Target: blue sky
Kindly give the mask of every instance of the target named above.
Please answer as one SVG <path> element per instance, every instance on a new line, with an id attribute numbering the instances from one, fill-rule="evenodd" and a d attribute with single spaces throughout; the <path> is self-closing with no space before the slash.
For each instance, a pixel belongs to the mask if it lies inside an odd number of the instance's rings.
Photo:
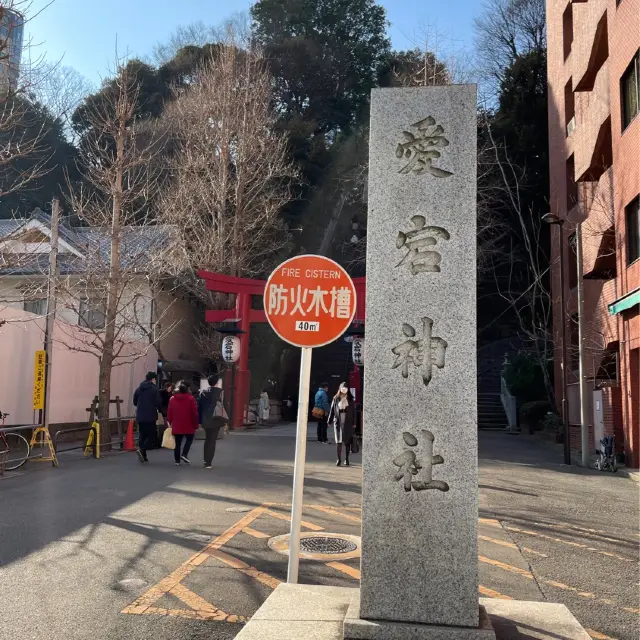
<path id="1" fill-rule="evenodd" d="M 95 83 L 107 75 L 115 56 L 117 42 L 117 52 L 143 57 L 150 53 L 155 43 L 165 40 L 176 27 L 200 20 L 207 24 L 216 25 L 234 12 L 247 10 L 252 3 L 247 0 L 122 0 L 55 0 L 29 23 L 27 30 L 34 45 L 32 57 L 45 55 L 48 60 L 56 61 L 63 57 L 62 64 L 72 66 Z M 381 0 L 391 25 L 390 34 L 395 48 L 408 48 L 427 29 L 433 43 L 436 30 L 440 35 L 439 49 L 450 50 L 453 42 L 456 50 L 462 48 L 471 49 L 473 44 L 472 20 L 481 8 L 481 0 L 448 0 L 442 3 L 431 0 Z M 49 4 L 50 0 L 35 0 L 32 7 L 36 10 Z"/>

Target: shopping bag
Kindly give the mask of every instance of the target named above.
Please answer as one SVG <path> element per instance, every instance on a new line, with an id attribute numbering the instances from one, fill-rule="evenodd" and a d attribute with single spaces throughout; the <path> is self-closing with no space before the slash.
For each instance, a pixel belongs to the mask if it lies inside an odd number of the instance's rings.
<path id="1" fill-rule="evenodd" d="M 166 428 L 163 435 L 162 440 L 162 447 L 167 449 L 174 450 L 176 445 L 174 437 L 170 428 Z"/>

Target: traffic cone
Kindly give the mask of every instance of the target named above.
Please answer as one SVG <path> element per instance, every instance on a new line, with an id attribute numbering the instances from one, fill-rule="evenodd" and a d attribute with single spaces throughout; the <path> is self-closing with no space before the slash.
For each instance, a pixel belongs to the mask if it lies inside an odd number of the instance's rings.
<path id="1" fill-rule="evenodd" d="M 131 419 L 128 424 L 127 431 L 124 443 L 124 451 L 135 451 L 136 447 L 134 437 L 134 421 L 135 420 Z"/>

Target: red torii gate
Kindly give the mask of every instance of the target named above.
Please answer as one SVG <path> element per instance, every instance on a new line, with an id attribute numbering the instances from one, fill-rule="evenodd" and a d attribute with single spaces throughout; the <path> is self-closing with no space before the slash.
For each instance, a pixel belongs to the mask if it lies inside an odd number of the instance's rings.
<path id="1" fill-rule="evenodd" d="M 222 293 L 232 294 L 236 296 L 235 309 L 223 310 L 207 310 L 205 314 L 205 322 L 218 323 L 236 319 L 238 327 L 243 333 L 239 334 L 240 344 L 240 357 L 237 365 L 234 389 L 233 408 L 233 429 L 242 428 L 244 416 L 249 404 L 250 384 L 250 372 L 248 368 L 250 327 L 251 323 L 262 323 L 267 322 L 265 311 L 252 309 L 251 296 L 264 296 L 266 280 L 260 280 L 228 276 L 202 270 L 197 273 L 205 282 L 207 290 Z M 365 295 L 366 277 L 353 279 L 357 294 L 356 312 L 354 318 L 355 323 L 364 324 L 365 314 Z"/>

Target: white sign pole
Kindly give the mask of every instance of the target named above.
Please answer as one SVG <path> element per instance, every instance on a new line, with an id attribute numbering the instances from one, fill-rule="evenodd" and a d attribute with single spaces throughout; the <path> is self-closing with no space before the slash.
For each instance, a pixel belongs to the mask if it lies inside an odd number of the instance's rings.
<path id="1" fill-rule="evenodd" d="M 299 393 L 299 401 L 297 421 L 297 437 L 296 444 L 290 533 L 289 548 L 289 555 L 287 583 L 298 583 L 298 578 L 300 540 L 300 532 L 303 501 L 303 492 L 305 468 L 307 435 L 310 377 L 312 354 L 312 347 L 302 347 L 300 372 Z"/>

